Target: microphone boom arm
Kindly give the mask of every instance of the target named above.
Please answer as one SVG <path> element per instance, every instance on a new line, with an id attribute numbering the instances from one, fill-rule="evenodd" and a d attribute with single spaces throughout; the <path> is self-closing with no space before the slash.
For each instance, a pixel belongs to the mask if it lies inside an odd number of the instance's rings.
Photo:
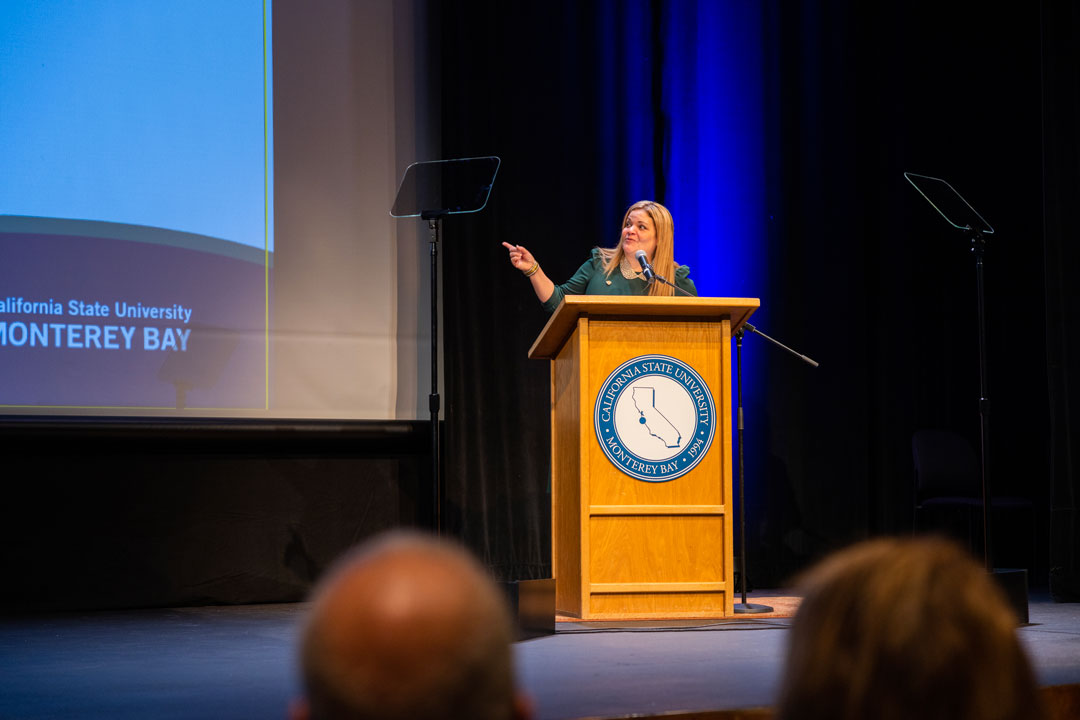
<path id="1" fill-rule="evenodd" d="M 668 280 L 659 274 L 653 273 L 653 279 L 674 288 L 677 292 L 689 297 L 694 297 L 694 295 L 673 283 Z M 649 281 L 650 286 L 653 281 Z"/>

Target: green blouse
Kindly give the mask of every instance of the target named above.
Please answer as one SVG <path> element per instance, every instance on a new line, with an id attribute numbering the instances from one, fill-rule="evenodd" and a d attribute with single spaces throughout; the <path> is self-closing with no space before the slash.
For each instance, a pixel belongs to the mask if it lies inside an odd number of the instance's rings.
<path id="1" fill-rule="evenodd" d="M 604 276 L 603 261 L 599 248 L 593 248 L 590 259 L 583 264 L 567 282 L 561 285 L 555 285 L 553 295 L 542 305 L 549 314 L 556 309 L 567 294 L 608 295 L 645 295 L 648 287 L 647 283 L 641 278 L 626 279 L 617 268 L 610 276 Z M 689 266 L 684 265 L 676 267 L 673 281 L 676 286 L 696 296 L 697 292 L 694 282 L 688 278 Z"/>

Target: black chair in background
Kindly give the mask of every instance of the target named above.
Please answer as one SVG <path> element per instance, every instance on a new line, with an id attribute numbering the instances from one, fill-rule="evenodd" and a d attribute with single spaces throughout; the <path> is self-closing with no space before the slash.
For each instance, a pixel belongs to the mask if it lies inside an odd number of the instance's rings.
<path id="1" fill-rule="evenodd" d="M 974 554 L 981 555 L 982 536 L 981 527 L 982 500 L 981 477 L 978 456 L 965 438 L 952 431 L 925 429 L 914 432 L 912 439 L 914 479 L 913 528 L 916 533 L 924 530 L 920 522 L 936 514 L 941 524 L 933 529 L 956 536 L 956 519 L 962 516 L 966 525 L 966 539 L 968 546 Z M 994 494 L 991 498 L 991 509 L 997 516 L 1003 512 L 1022 511 L 1029 515 L 1031 532 L 1031 552 L 1027 554 L 1026 566 L 1030 571 L 1034 565 L 1035 535 L 1034 503 L 1029 498 Z M 996 556 L 1014 555 L 1000 545 L 998 538 L 1018 537 L 1011 530 L 1016 526 L 1009 524 L 1001 528 L 999 522 L 994 522 L 994 552 Z"/>

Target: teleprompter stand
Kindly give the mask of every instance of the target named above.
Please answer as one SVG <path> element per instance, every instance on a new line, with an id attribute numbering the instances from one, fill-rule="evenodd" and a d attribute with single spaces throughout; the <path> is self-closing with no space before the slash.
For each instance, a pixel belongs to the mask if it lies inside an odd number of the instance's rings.
<path id="1" fill-rule="evenodd" d="M 442 535 L 442 498 L 443 494 L 439 424 L 440 407 L 438 357 L 438 248 L 443 218 L 451 215 L 480 212 L 486 205 L 501 161 L 498 157 L 491 156 L 413 163 L 406 169 L 390 213 L 395 218 L 419 217 L 427 222 L 430 247 L 431 378 L 429 399 L 433 529 L 437 534 Z"/>
<path id="2" fill-rule="evenodd" d="M 990 469 L 989 460 L 989 419 L 990 403 L 987 386 L 985 330 L 985 307 L 983 273 L 983 264 L 986 245 L 986 236 L 994 233 L 993 229 L 950 184 L 941 179 L 905 172 L 904 176 L 941 216 L 945 221 L 968 237 L 975 260 L 977 285 L 976 290 L 980 393 L 978 404 L 980 419 L 980 457 L 982 504 L 983 557 L 985 569 L 989 572 L 993 570 L 993 557 L 991 541 L 990 493 L 989 486 Z"/>
<path id="3" fill-rule="evenodd" d="M 989 443 L 990 401 L 988 393 L 984 274 L 984 260 L 987 244 L 987 236 L 994 234 L 994 228 L 947 182 L 938 178 L 904 172 L 904 177 L 941 216 L 947 223 L 967 237 L 975 261 L 977 322 L 978 335 L 980 448 L 983 551 L 984 568 L 1000 585 L 1021 622 L 1027 623 L 1028 617 L 1027 592 L 1027 570 L 1002 569 L 994 567 L 991 526 L 990 454 Z"/>

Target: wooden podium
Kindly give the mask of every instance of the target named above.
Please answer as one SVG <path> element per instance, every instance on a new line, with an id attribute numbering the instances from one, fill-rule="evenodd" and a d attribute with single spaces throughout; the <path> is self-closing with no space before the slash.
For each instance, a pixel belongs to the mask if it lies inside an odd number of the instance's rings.
<path id="1" fill-rule="evenodd" d="M 733 599 L 732 428 L 731 335 L 759 307 L 758 299 L 666 297 L 566 296 L 528 352 L 531 359 L 551 359 L 552 560 L 558 612 L 584 619 L 708 618 L 732 615 Z"/>

